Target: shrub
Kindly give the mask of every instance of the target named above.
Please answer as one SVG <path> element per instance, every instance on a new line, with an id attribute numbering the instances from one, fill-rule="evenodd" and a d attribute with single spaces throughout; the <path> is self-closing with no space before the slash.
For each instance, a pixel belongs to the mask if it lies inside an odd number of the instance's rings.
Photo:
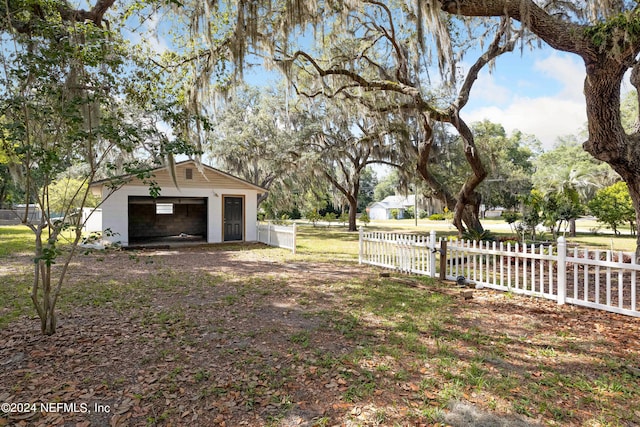
<path id="1" fill-rule="evenodd" d="M 434 221 L 440 221 L 445 220 L 445 218 L 444 214 L 431 214 L 428 219 Z"/>
<path id="2" fill-rule="evenodd" d="M 334 221 L 336 221 L 337 217 L 337 215 L 333 212 L 328 212 L 325 214 L 323 219 L 329 223 L 329 225 Z"/>
<path id="3" fill-rule="evenodd" d="M 488 230 L 478 231 L 479 230 L 470 229 L 463 233 L 461 237 L 465 240 L 478 241 L 487 241 L 492 242 L 496 240 L 494 235 Z"/>
<path id="4" fill-rule="evenodd" d="M 503 212 L 502 213 L 502 218 L 509 224 L 511 224 L 518 220 L 522 216 L 517 212 L 509 211 L 505 211 Z"/>
<path id="5" fill-rule="evenodd" d="M 316 211 L 310 211 L 305 215 L 308 220 L 312 222 L 313 226 L 315 227 L 317 222 L 322 219 L 322 216 Z"/>
<path id="6" fill-rule="evenodd" d="M 349 215 L 347 212 L 343 212 L 340 216 L 338 220 L 340 220 L 338 221 L 344 225 L 349 221 Z"/>
<path id="7" fill-rule="evenodd" d="M 359 220 L 366 225 L 368 225 L 370 222 L 370 218 L 367 212 L 364 212 L 360 215 Z"/>

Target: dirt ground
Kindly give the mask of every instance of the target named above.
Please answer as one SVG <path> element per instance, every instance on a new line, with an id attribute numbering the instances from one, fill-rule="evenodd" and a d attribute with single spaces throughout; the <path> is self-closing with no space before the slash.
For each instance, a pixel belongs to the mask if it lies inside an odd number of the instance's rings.
<path id="1" fill-rule="evenodd" d="M 352 297 L 344 293 L 342 285 L 355 281 L 380 284 L 380 270 L 356 265 L 285 261 L 281 251 L 224 249 L 203 247 L 96 254 L 78 257 L 61 300 L 58 332 L 50 337 L 41 336 L 37 319 L 22 317 L 0 332 L 0 403 L 10 403 L 0 411 L 0 426 L 131 426 L 396 425 L 582 425 L 594 418 L 589 405 L 571 412 L 572 416 L 555 423 L 537 413 L 516 413 L 499 400 L 490 405 L 484 393 L 469 390 L 444 405 L 420 381 L 430 367 L 428 361 L 411 362 L 409 353 L 386 365 L 403 364 L 407 369 L 395 373 L 367 367 L 388 356 L 367 353 L 373 344 L 383 345 L 386 338 L 367 333 L 367 346 L 358 335 L 361 330 L 378 331 L 387 327 L 374 313 L 368 318 L 359 318 L 357 327 L 350 328 L 348 312 L 355 309 Z M 517 351 L 522 346 L 546 347 L 543 337 L 579 337 L 570 341 L 582 359 L 555 361 L 558 370 L 569 376 L 590 360 L 585 355 L 605 355 L 619 362 L 615 369 L 625 369 L 640 382 L 640 320 L 627 317 L 567 306 L 560 307 L 551 302 L 481 290 L 470 300 L 457 300 L 451 307 L 457 322 L 449 326 L 461 336 L 466 332 L 481 330 L 519 338 L 505 351 Z M 515 357 L 484 361 L 496 370 L 545 375 L 531 354 L 519 354 Z M 23 260 L 16 256 L 2 266 L 2 274 L 25 272 Z M 461 340 L 454 350 L 460 355 L 476 351 Z M 637 404 L 630 404 L 628 420 L 640 421 Z M 556 397 L 558 407 L 572 405 L 572 396 Z M 455 295 L 456 289 L 440 288 L 428 291 Z M 424 330 L 424 341 L 439 343 Z"/>

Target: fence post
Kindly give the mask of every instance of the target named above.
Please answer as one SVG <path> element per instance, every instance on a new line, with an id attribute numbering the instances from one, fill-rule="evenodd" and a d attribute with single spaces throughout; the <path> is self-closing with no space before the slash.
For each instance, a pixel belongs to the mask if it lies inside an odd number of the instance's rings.
<path id="1" fill-rule="evenodd" d="M 435 230 L 431 230 L 428 248 L 429 250 L 429 259 L 430 277 L 435 278 L 436 276 L 436 234 Z"/>
<path id="2" fill-rule="evenodd" d="M 440 271 L 439 276 L 440 280 L 445 280 L 446 278 L 446 272 L 447 244 L 447 240 L 441 240 L 440 251 Z"/>
<path id="3" fill-rule="evenodd" d="M 267 243 L 270 247 L 271 246 L 271 242 L 272 226 L 270 219 L 268 222 L 267 220 L 267 232 L 268 234 L 267 239 Z"/>
<path id="4" fill-rule="evenodd" d="M 566 301 L 566 241 L 564 237 L 560 236 L 557 242 L 557 250 L 558 254 L 557 261 L 557 301 L 558 305 L 564 305 Z"/>
<path id="5" fill-rule="evenodd" d="M 363 260 L 363 236 L 364 230 L 363 232 L 363 227 L 362 224 L 359 228 L 359 264 L 362 264 Z"/>
<path id="6" fill-rule="evenodd" d="M 293 226 L 293 239 L 292 250 L 294 256 L 296 254 L 297 234 L 297 225 L 294 221 Z"/>

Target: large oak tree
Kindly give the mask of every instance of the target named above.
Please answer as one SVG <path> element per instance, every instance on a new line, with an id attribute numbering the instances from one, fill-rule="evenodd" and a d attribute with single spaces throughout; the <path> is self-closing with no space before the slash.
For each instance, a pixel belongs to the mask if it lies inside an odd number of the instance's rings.
<path id="1" fill-rule="evenodd" d="M 625 74 L 630 70 L 631 82 L 636 88 L 640 87 L 640 64 L 638 57 L 640 50 L 640 5 L 634 1 L 602 1 L 598 0 L 559 2 L 537 2 L 533 0 L 429 0 L 424 7 L 440 8 L 451 15 L 470 17 L 497 17 L 515 20 L 554 49 L 575 54 L 583 59 L 586 72 L 584 87 L 588 124 L 588 138 L 582 147 L 596 158 L 609 164 L 627 183 L 637 217 L 640 221 L 640 134 L 637 130 L 625 131 L 621 113 L 621 89 Z M 640 262 L 640 235 L 637 240 L 636 257 Z"/>

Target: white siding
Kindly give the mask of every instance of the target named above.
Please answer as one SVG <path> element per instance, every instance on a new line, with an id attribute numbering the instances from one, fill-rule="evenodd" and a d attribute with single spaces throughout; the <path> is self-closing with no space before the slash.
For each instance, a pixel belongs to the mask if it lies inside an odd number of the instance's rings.
<path id="1" fill-rule="evenodd" d="M 387 209 L 382 206 L 378 205 L 375 205 L 370 208 L 369 214 L 369 218 L 372 220 L 383 220 L 388 219 L 391 217 L 390 216 Z"/>
<path id="2" fill-rule="evenodd" d="M 102 225 L 102 210 L 99 208 L 83 208 L 82 213 L 82 221 L 85 225 L 84 227 L 84 231 L 91 232 L 97 232 L 103 230 Z"/>
<path id="3" fill-rule="evenodd" d="M 161 197 L 206 197 L 208 217 L 207 222 L 207 237 L 209 243 L 221 243 L 223 238 L 222 234 L 223 228 L 222 220 L 223 202 L 223 196 L 244 196 L 245 204 L 245 241 L 257 241 L 257 235 L 256 227 L 257 221 L 257 191 L 252 189 L 230 188 L 191 188 L 183 187 L 179 189 L 168 185 L 163 187 Z M 128 226 L 128 196 L 149 196 L 149 188 L 145 186 L 125 185 L 110 196 L 102 205 L 102 230 L 109 229 L 117 235 L 111 237 L 105 236 L 105 240 L 113 242 L 119 242 L 124 246 L 129 245 Z M 109 191 L 107 187 L 103 187 L 104 193 Z"/>

